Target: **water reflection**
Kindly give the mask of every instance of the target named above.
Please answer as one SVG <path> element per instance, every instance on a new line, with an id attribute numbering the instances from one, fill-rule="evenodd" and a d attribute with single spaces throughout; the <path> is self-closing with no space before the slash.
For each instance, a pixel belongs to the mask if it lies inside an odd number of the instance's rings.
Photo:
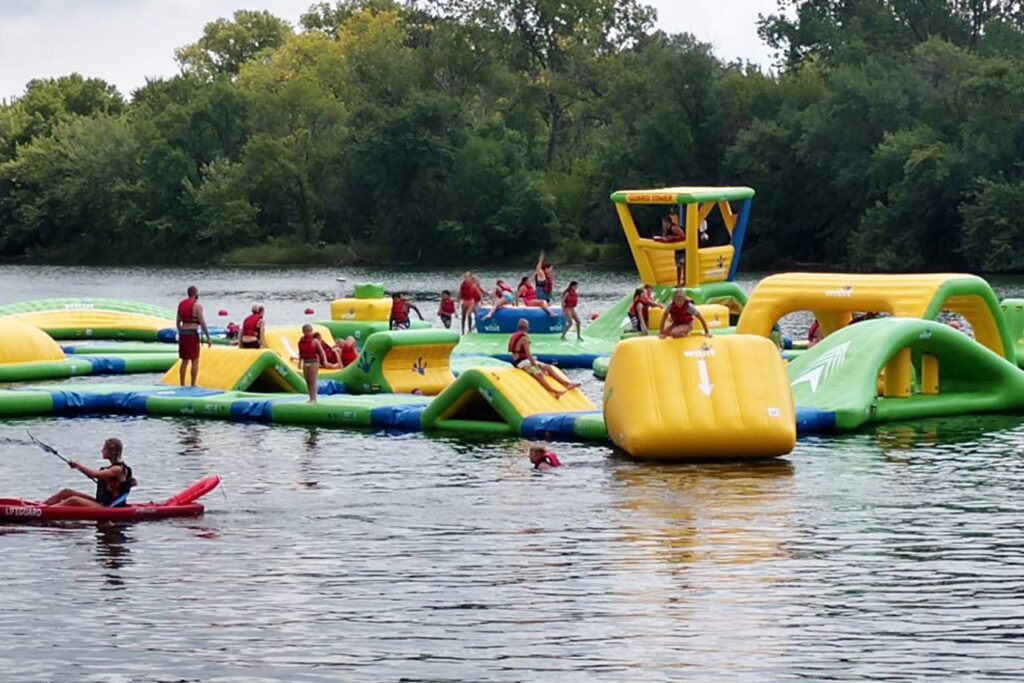
<path id="1" fill-rule="evenodd" d="M 106 522 L 97 522 L 95 536 L 96 544 L 96 556 L 98 565 L 106 570 L 103 574 L 105 583 L 114 588 L 123 588 L 125 584 L 125 576 L 121 570 L 132 563 L 129 545 L 136 539 L 129 533 L 130 526 Z"/>
<path id="2" fill-rule="evenodd" d="M 614 503 L 618 508 L 632 513 L 626 526 L 626 538 L 656 549 L 659 555 L 672 564 L 706 562 L 731 564 L 760 562 L 783 556 L 792 514 L 793 479 L 794 467 L 786 459 L 757 463 L 671 464 L 625 462 L 618 460 L 613 469 L 614 479 L 625 486 L 618 489 L 619 497 Z"/>
<path id="3" fill-rule="evenodd" d="M 192 420 L 176 422 L 178 434 L 178 442 L 181 447 L 179 453 L 182 455 L 196 455 L 203 454 L 204 449 L 202 437 L 202 429 Z"/>

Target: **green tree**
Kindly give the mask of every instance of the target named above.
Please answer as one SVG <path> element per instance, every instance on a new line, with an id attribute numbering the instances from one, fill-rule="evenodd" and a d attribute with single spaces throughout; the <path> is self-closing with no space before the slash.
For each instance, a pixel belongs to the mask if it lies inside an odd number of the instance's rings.
<path id="1" fill-rule="evenodd" d="M 175 50 L 175 57 L 184 73 L 192 73 L 206 80 L 221 76 L 233 77 L 238 73 L 244 63 L 260 55 L 271 51 L 280 46 L 292 31 L 288 22 L 277 18 L 265 11 L 238 10 L 234 12 L 232 20 L 221 18 L 204 26 L 203 36 L 197 41 Z"/>

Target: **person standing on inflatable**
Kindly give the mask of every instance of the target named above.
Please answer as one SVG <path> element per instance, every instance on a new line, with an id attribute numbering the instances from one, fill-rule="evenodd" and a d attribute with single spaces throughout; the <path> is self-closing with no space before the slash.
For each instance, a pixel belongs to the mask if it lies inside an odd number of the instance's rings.
<path id="1" fill-rule="evenodd" d="M 185 386 L 186 367 L 191 364 L 190 384 L 195 387 L 199 368 L 200 338 L 200 329 L 205 338 L 208 348 L 211 344 L 210 335 L 205 320 L 202 305 L 198 303 L 199 294 L 195 285 L 187 288 L 187 297 L 178 303 L 176 322 L 178 338 L 180 365 L 179 370 L 179 381 L 181 386 Z"/>
<path id="2" fill-rule="evenodd" d="M 463 279 L 459 287 L 459 296 L 461 308 L 461 334 L 465 334 L 473 331 L 474 324 L 473 315 L 475 310 L 476 302 L 477 285 L 473 275 L 470 271 L 466 271 L 463 275 Z"/>
<path id="3" fill-rule="evenodd" d="M 573 279 L 562 295 L 562 310 L 565 321 L 565 325 L 560 340 L 565 341 L 567 334 L 575 322 L 578 341 L 582 341 L 581 330 L 581 322 L 576 310 L 578 304 L 577 281 Z"/>
<path id="4" fill-rule="evenodd" d="M 456 311 L 455 300 L 452 298 L 449 290 L 442 290 L 441 294 L 441 298 L 437 314 L 446 329 L 451 329 L 452 319 Z"/>
<path id="5" fill-rule="evenodd" d="M 704 330 L 704 336 L 712 337 L 706 321 L 691 299 L 688 298 L 684 289 L 676 289 L 672 301 L 662 318 L 659 334 L 660 338 L 672 337 L 677 338 L 684 337 L 690 334 L 693 329 L 693 322 L 694 318 L 699 320 Z"/>
<path id="6" fill-rule="evenodd" d="M 404 298 L 401 292 L 396 292 L 393 296 L 393 303 L 391 312 L 389 318 L 389 330 L 407 330 L 410 326 L 410 321 L 409 310 L 415 311 L 420 320 L 423 321 L 423 316 L 417 307 L 408 300 Z"/>
<path id="7" fill-rule="evenodd" d="M 252 307 L 252 313 L 244 319 L 239 337 L 239 348 L 256 349 L 265 348 L 264 336 L 265 332 L 264 323 L 264 306 L 255 303 Z"/>
<path id="8" fill-rule="evenodd" d="M 327 365 L 327 360 L 322 343 L 314 334 L 313 326 L 307 323 L 302 326 L 303 335 L 298 341 L 298 357 L 291 357 L 298 362 L 302 370 L 308 391 L 309 399 L 308 403 L 316 403 L 318 390 L 317 383 L 319 368 Z"/>
<path id="9" fill-rule="evenodd" d="M 550 263 L 546 263 L 544 259 L 545 255 L 544 251 L 541 251 L 539 257 L 535 270 L 535 280 L 536 294 L 538 298 L 550 303 L 552 297 L 554 286 L 554 282 L 552 272 L 552 267 Z"/>

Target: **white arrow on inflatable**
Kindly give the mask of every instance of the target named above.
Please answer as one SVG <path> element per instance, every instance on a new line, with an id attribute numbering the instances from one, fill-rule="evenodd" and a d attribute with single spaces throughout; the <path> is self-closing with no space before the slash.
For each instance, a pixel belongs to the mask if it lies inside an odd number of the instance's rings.
<path id="1" fill-rule="evenodd" d="M 700 382 L 698 386 L 702 393 L 706 396 L 710 397 L 714 385 L 710 383 L 707 365 L 704 359 L 697 360 L 700 377 Z"/>
<path id="2" fill-rule="evenodd" d="M 824 353 L 818 361 L 806 372 L 791 382 L 792 388 L 803 382 L 808 382 L 810 386 L 812 393 L 816 392 L 823 375 L 826 376 L 841 365 L 844 362 L 846 353 L 851 343 L 852 342 L 848 341 Z"/>

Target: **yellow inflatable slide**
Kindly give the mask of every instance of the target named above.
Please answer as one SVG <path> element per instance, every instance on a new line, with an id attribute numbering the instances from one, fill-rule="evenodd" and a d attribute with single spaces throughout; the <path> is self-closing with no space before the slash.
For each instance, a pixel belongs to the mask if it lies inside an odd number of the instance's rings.
<path id="1" fill-rule="evenodd" d="M 619 342 L 612 355 L 605 385 L 604 413 L 608 434 L 614 443 L 635 457 L 655 459 L 747 459 L 776 457 L 792 451 L 796 437 L 795 411 L 788 378 L 774 344 L 766 338 L 746 335 L 712 337 L 693 336 L 680 339 L 636 338 Z"/>

